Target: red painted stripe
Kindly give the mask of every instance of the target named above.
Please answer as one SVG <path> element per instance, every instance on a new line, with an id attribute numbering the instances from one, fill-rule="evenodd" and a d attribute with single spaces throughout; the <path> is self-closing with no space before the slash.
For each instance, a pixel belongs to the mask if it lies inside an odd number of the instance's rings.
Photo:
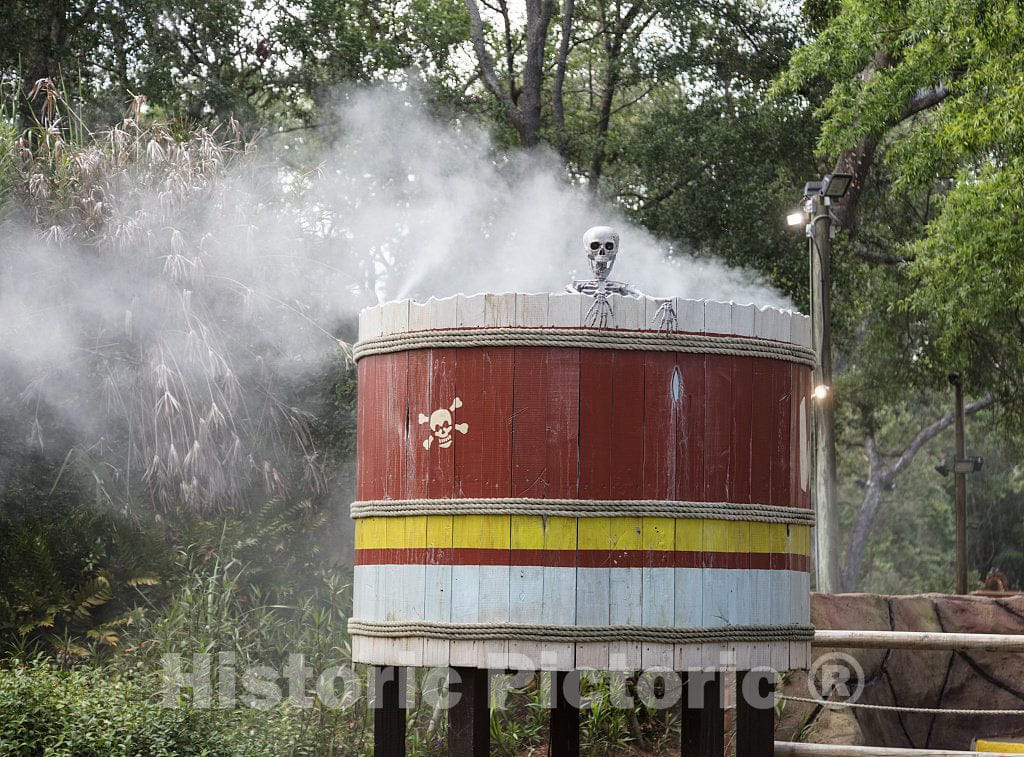
<path id="1" fill-rule="evenodd" d="M 809 558 L 803 555 L 732 552 L 712 552 L 653 550 L 554 550 L 529 549 L 514 550 L 467 548 L 408 548 L 404 549 L 356 549 L 356 565 L 390 564 L 405 565 L 431 564 L 442 565 L 502 565 L 525 566 L 601 568 L 696 568 L 745 569 L 809 571 Z"/>

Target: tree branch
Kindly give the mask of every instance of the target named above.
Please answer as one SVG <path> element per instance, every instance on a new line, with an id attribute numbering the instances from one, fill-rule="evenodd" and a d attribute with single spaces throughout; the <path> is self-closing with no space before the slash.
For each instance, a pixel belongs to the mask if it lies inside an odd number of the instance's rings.
<path id="1" fill-rule="evenodd" d="M 933 423 L 920 431 L 911 441 L 897 460 L 885 473 L 886 483 L 890 482 L 906 469 L 923 446 L 953 423 L 955 419 L 953 412 L 949 412 Z M 995 403 L 995 397 L 990 393 L 981 398 L 965 405 L 964 410 L 965 415 L 971 415 Z"/>
<path id="2" fill-rule="evenodd" d="M 471 40 L 480 68 L 481 77 L 487 87 L 504 108 L 508 117 L 518 129 L 521 124 L 522 118 L 520 113 L 508 92 L 502 88 L 495 73 L 493 61 L 486 48 L 483 23 L 477 3 L 473 0 L 464 0 L 471 22 Z"/>
<path id="3" fill-rule="evenodd" d="M 564 112 L 563 90 L 567 67 L 567 61 L 571 42 L 572 22 L 575 0 L 564 0 L 560 46 L 557 57 L 555 77 L 552 83 L 552 110 L 554 126 L 558 135 L 559 145 L 559 150 L 564 152 L 565 146 L 565 138 L 564 131 L 565 127 Z"/>

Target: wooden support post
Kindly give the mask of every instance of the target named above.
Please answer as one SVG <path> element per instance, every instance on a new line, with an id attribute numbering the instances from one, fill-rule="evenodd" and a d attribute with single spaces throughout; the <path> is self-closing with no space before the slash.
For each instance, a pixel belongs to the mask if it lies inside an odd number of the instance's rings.
<path id="1" fill-rule="evenodd" d="M 682 720 L 681 753 L 683 757 L 721 757 L 724 753 L 724 732 L 723 683 L 722 674 L 698 671 L 681 673 L 683 685 L 682 702 Z"/>
<path id="2" fill-rule="evenodd" d="M 579 678 L 566 672 L 557 671 L 552 673 L 552 692 L 553 704 L 550 717 L 550 756 L 555 757 L 578 757 L 580 750 L 579 734 L 580 716 L 578 707 L 579 699 L 578 690 L 572 698 L 566 696 L 566 680 L 578 687 Z"/>
<path id="3" fill-rule="evenodd" d="M 405 757 L 406 708 L 405 697 L 406 672 L 404 668 L 392 666 L 375 666 L 374 753 L 374 757 Z"/>
<path id="4" fill-rule="evenodd" d="M 458 701 L 454 702 L 449 711 L 448 757 L 488 757 L 490 752 L 489 731 L 490 723 L 488 670 L 476 668 L 458 667 L 452 669 L 452 676 L 450 680 L 450 691 L 452 695 L 458 694 Z"/>
<path id="5" fill-rule="evenodd" d="M 736 757 L 774 757 L 774 692 L 775 686 L 772 673 L 757 671 L 738 671 L 736 685 Z"/>

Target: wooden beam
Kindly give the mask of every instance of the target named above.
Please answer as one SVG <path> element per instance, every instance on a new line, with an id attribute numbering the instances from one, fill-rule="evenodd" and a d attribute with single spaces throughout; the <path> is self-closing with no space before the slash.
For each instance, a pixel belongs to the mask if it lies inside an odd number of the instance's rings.
<path id="1" fill-rule="evenodd" d="M 773 757 L 775 715 L 773 694 L 775 687 L 773 675 L 755 671 L 738 671 L 737 675 L 736 688 L 736 757 Z"/>
<path id="2" fill-rule="evenodd" d="M 405 757 L 406 716 L 405 687 L 406 676 L 405 669 L 393 666 L 375 666 L 375 690 L 376 696 L 374 714 L 374 757 Z"/>
<path id="3" fill-rule="evenodd" d="M 566 680 L 578 687 L 579 679 L 577 675 L 569 678 L 571 674 L 563 671 L 554 671 L 552 675 L 552 694 L 553 704 L 550 717 L 550 756 L 555 757 L 577 757 L 580 753 L 579 731 L 580 717 L 578 706 L 579 695 L 577 690 L 573 702 L 566 695 Z"/>
<path id="4" fill-rule="evenodd" d="M 880 747 L 802 743 L 775 741 L 775 757 L 973 757 L 1013 757 L 1013 753 L 999 752 L 984 752 Z"/>
<path id="5" fill-rule="evenodd" d="M 490 751 L 489 732 L 490 724 L 488 674 L 486 669 L 460 667 L 452 669 L 452 677 L 450 683 L 450 693 L 460 695 L 449 711 L 448 757 L 488 757 Z"/>
<path id="6" fill-rule="evenodd" d="M 1024 635 L 926 632 L 857 630 L 816 630 L 812 644 L 816 647 L 874 649 L 905 649 L 950 651 L 963 650 L 1008 651 L 1024 652 Z"/>
<path id="7" fill-rule="evenodd" d="M 706 673 L 695 671 L 681 674 L 683 685 L 682 699 L 681 742 L 681 757 L 721 757 L 724 752 L 724 709 L 722 705 L 723 681 L 721 673 Z"/>

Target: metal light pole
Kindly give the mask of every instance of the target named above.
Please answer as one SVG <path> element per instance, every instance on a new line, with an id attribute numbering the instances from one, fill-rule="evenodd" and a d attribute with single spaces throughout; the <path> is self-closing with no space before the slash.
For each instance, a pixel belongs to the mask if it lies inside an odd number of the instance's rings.
<path id="1" fill-rule="evenodd" d="M 810 305 L 812 324 L 812 345 L 818 359 L 814 372 L 813 415 L 814 446 L 813 465 L 813 499 L 815 504 L 817 523 L 815 535 L 817 590 L 829 592 L 840 590 L 836 460 L 832 382 L 831 307 L 831 250 L 836 228 L 830 207 L 833 201 L 844 196 L 854 177 L 849 174 L 833 174 L 805 185 L 802 209 L 789 215 L 788 222 L 792 225 L 805 224 L 805 233 L 808 238 L 810 282 Z"/>
<path id="2" fill-rule="evenodd" d="M 956 594 L 967 594 L 966 499 L 966 470 L 963 464 L 965 460 L 964 411 L 962 380 L 958 373 L 951 373 L 948 378 L 954 389 L 955 452 L 954 456 L 955 506 L 955 536 L 956 552 L 955 559 L 956 581 Z"/>
<path id="3" fill-rule="evenodd" d="M 812 324 L 812 345 L 817 356 L 817 365 L 814 371 L 813 427 L 814 431 L 813 480 L 816 513 L 817 591 L 834 592 L 840 589 L 836 460 L 830 318 L 831 314 L 831 251 L 834 229 L 830 210 L 831 198 L 819 193 L 810 197 L 807 202 L 810 215 L 807 231 L 810 262 L 810 304 Z"/>

